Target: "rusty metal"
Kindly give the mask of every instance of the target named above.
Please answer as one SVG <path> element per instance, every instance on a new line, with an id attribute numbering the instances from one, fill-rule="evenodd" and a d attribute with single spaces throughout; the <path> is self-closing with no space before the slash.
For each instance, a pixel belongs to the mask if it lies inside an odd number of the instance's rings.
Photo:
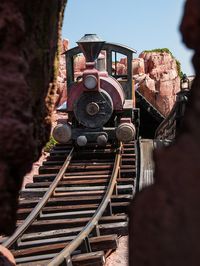
<path id="1" fill-rule="evenodd" d="M 112 175 L 109 183 L 108 188 L 101 203 L 92 218 L 88 223 L 73 241 L 65 248 L 47 265 L 50 266 L 54 266 L 59 265 L 64 262 L 66 257 L 70 257 L 70 256 L 75 249 L 85 240 L 93 229 L 98 223 L 99 220 L 106 208 L 109 203 L 111 195 L 112 195 L 115 185 L 120 167 L 121 155 L 122 149 L 122 145 L 121 143 L 119 150 L 118 148 L 117 152 L 113 169 Z"/>
<path id="2" fill-rule="evenodd" d="M 26 219 L 23 224 L 19 227 L 17 229 L 13 235 L 9 238 L 2 244 L 3 246 L 8 248 L 18 240 L 19 238 L 34 221 L 41 212 L 42 209 L 45 205 L 51 196 L 54 192 L 58 184 L 58 183 L 62 178 L 72 158 L 73 154 L 74 148 L 72 148 L 63 165 L 60 169 L 55 179 L 52 183 L 49 188 L 44 195 L 41 201 L 36 205 L 34 209 L 31 213 Z"/>

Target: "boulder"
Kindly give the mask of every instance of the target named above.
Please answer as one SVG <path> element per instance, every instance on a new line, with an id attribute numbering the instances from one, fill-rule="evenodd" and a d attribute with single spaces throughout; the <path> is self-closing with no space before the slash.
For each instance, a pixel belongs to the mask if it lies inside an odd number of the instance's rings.
<path id="1" fill-rule="evenodd" d="M 56 86 L 57 88 L 55 96 L 55 109 L 61 105 L 67 100 L 67 96 L 66 77 L 67 74 L 66 71 L 66 66 L 65 55 L 62 54 L 67 51 L 69 48 L 69 40 L 65 39 L 64 38 L 61 42 L 60 47 L 61 45 L 61 52 L 59 56 L 59 66 L 57 80 Z"/>
<path id="2" fill-rule="evenodd" d="M 142 52 L 138 58 L 133 59 L 132 63 L 133 71 L 133 77 L 136 84 L 138 84 L 139 91 L 145 96 L 145 98 L 165 116 L 169 113 L 173 106 L 175 102 L 176 98 L 176 94 L 180 89 L 180 78 L 178 74 L 176 61 L 171 54 L 165 51 L 155 52 Z M 119 63 L 117 63 L 117 73 L 118 75 L 127 73 L 127 58 L 121 58 Z"/>
<path id="3" fill-rule="evenodd" d="M 144 82 L 140 84 L 139 90 L 146 98 L 149 102 L 155 106 L 164 116 L 167 116 L 173 106 L 176 99 L 176 94 L 180 89 L 180 78 L 178 74 L 176 60 L 172 57 L 170 53 L 164 52 L 144 52 L 139 55 L 139 59 L 140 58 L 144 60 L 144 71 L 147 76 Z M 137 84 L 137 75 L 133 75 Z"/>
<path id="4" fill-rule="evenodd" d="M 120 63 L 117 63 L 117 74 L 120 75 L 125 75 L 127 72 L 127 68 L 124 64 Z"/>
<path id="5" fill-rule="evenodd" d="M 74 63 L 74 69 L 75 73 L 78 72 L 82 72 L 85 68 L 85 57 L 83 55 L 79 55 L 75 58 Z"/>
<path id="6" fill-rule="evenodd" d="M 69 49 L 69 40 L 67 39 L 63 39 L 61 42 L 61 49 L 62 53 L 63 53 Z"/>
<path id="7" fill-rule="evenodd" d="M 132 60 L 133 75 L 142 74 L 146 73 L 145 72 L 144 59 L 142 58 L 136 58 Z"/>

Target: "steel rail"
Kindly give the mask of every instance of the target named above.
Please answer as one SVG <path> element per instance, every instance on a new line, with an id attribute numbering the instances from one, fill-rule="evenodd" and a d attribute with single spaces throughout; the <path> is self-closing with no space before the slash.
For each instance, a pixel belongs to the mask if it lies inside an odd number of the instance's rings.
<path id="1" fill-rule="evenodd" d="M 110 201 L 114 188 L 116 184 L 118 174 L 120 166 L 122 149 L 122 144 L 120 144 L 120 146 L 117 150 L 112 175 L 107 189 L 102 201 L 99 206 L 92 218 L 77 236 L 74 240 L 72 240 L 70 244 L 65 247 L 62 251 L 49 262 L 48 266 L 55 266 L 59 265 L 65 261 L 65 260 L 69 260 L 70 263 L 71 259 L 71 256 L 72 252 L 76 250 L 80 245 L 87 237 L 93 229 L 94 227 L 98 225 L 98 222 L 105 210 Z"/>
<path id="2" fill-rule="evenodd" d="M 38 203 L 33 210 L 25 220 L 20 227 L 18 227 L 11 237 L 9 237 L 6 241 L 2 243 L 3 246 L 8 248 L 16 242 L 19 238 L 34 221 L 41 211 L 44 206 L 47 202 L 48 200 L 54 192 L 56 188 L 58 183 L 62 178 L 72 158 L 73 154 L 74 148 L 72 148 L 63 165 L 56 176 L 56 177 L 52 183 L 49 188 L 46 192 L 43 197 Z"/>

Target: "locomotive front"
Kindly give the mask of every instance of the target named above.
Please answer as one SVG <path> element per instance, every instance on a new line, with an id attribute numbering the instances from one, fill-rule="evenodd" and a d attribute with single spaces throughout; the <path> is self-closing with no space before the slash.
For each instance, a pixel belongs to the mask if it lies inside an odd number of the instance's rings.
<path id="1" fill-rule="evenodd" d="M 96 34 L 87 34 L 77 42 L 86 60 L 85 69 L 81 77 L 68 88 L 67 99 L 67 106 L 68 120 L 66 124 L 56 126 L 53 132 L 53 135 L 56 140 L 61 143 L 66 143 L 71 140 L 75 141 L 80 146 L 84 146 L 88 143 L 95 143 L 101 146 L 106 145 L 107 142 L 115 142 L 116 140 L 124 142 L 129 142 L 135 138 L 136 130 L 134 124 L 133 125 L 132 108 L 127 113 L 125 94 L 123 89 L 119 82 L 108 74 L 106 71 L 99 71 L 96 67 L 96 61 L 105 42 L 100 39 Z"/>

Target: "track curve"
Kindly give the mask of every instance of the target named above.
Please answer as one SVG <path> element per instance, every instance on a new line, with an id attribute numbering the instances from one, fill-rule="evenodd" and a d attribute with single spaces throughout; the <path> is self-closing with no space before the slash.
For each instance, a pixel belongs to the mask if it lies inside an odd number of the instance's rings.
<path id="1" fill-rule="evenodd" d="M 64 262 L 67 265 L 104 265 L 106 253 L 111 249 L 116 249 L 118 241 L 118 235 L 123 235 L 127 234 L 128 216 L 125 214 L 134 192 L 135 166 L 135 144 L 131 143 L 120 147 L 112 147 L 108 145 L 104 149 L 89 147 L 88 150 L 76 150 L 71 147 L 62 145 L 57 145 L 51 153 L 49 157 L 40 169 L 40 174 L 34 177 L 34 183 L 28 184 L 25 190 L 21 194 L 18 216 L 18 228 L 14 234 L 3 243 L 4 246 L 9 247 L 16 259 L 17 265 L 63 265 Z"/>

